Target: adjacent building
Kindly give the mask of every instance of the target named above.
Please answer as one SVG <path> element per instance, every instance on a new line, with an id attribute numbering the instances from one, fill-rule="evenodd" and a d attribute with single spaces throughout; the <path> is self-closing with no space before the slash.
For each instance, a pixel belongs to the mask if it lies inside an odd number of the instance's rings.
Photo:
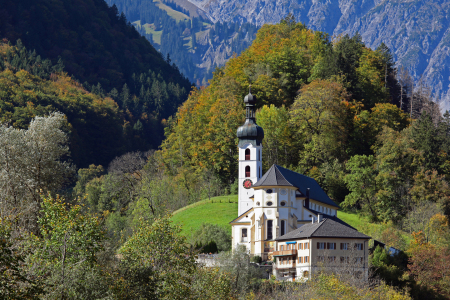
<path id="1" fill-rule="evenodd" d="M 264 130 L 256 124 L 255 113 L 256 97 L 250 93 L 244 99 L 246 106 L 246 120 L 243 126 L 238 128 L 237 133 L 239 140 L 239 188 L 238 217 L 232 221 L 232 245 L 233 249 L 240 245 L 245 246 L 251 254 L 261 256 L 263 260 L 276 260 L 275 274 L 280 279 L 310 278 L 311 274 L 323 267 L 341 269 L 345 266 L 353 265 L 352 271 L 361 272 L 367 278 L 367 249 L 369 237 L 359 232 L 355 229 L 337 218 L 338 205 L 328 196 L 314 179 L 274 164 L 264 175 L 262 171 L 262 141 L 264 137 Z"/>

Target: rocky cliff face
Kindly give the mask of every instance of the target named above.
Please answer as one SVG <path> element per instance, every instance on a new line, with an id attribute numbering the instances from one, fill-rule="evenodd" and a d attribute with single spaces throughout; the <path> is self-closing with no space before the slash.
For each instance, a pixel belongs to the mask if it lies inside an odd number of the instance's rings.
<path id="1" fill-rule="evenodd" d="M 304 23 L 312 29 L 326 32 L 331 35 L 337 36 L 343 34 L 353 35 L 358 31 L 368 47 L 375 48 L 383 41 L 392 51 L 399 67 L 404 66 L 418 80 L 422 75 L 425 83 L 429 85 L 438 101 L 440 99 L 444 108 L 450 108 L 450 95 L 449 91 L 450 83 L 450 28 L 449 23 L 450 1 L 434 0 L 425 1 L 413 0 L 302 0 L 189 0 L 194 4 L 201 8 L 213 22 L 222 21 L 230 21 L 249 22 L 259 25 L 278 22 L 290 12 L 294 14 L 296 20 Z"/>

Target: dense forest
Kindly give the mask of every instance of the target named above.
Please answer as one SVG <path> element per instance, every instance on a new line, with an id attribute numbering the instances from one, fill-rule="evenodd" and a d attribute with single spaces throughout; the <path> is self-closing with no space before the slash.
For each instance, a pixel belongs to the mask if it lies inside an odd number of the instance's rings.
<path id="1" fill-rule="evenodd" d="M 249 46 L 254 38 L 258 27 L 249 23 L 235 23 L 229 22 L 212 24 L 210 21 L 199 16 L 190 16 L 186 10 L 172 2 L 163 3 L 177 11 L 170 13 L 160 7 L 159 2 L 148 1 L 108 0 L 109 5 L 116 5 L 118 10 L 122 12 L 136 26 L 137 30 L 151 42 L 165 57 L 169 57 L 177 66 L 183 74 L 198 85 L 206 85 L 216 67 L 220 66 L 226 61 L 221 59 L 220 64 L 211 62 L 217 56 L 231 57 L 234 53 L 239 54 Z M 207 54 L 215 51 L 221 54 Z M 220 48 L 231 48 L 226 51 Z M 175 14 L 179 12 L 184 14 Z"/>
<path id="2" fill-rule="evenodd" d="M 68 70 L 64 56 L 55 61 L 21 41 L 14 43 L 4 40 L 0 45 L 0 137 L 0 295 L 6 299 L 294 299 L 354 298 L 359 299 L 441 299 L 449 297 L 450 247 L 450 188 L 448 184 L 450 114 L 441 115 L 425 89 L 410 90 L 395 68 L 388 48 L 382 45 L 376 51 L 366 47 L 359 36 L 343 36 L 332 40 L 324 33 L 312 31 L 289 16 L 279 24 L 262 26 L 251 46 L 215 72 L 209 86 L 193 90 L 174 116 L 161 123 L 159 107 L 167 113 L 183 100 L 183 86 L 168 79 L 164 73 L 146 69 L 134 72 L 120 90 L 114 86 L 106 93 L 104 84 L 84 83 Z M 230 254 L 230 232 L 220 226 L 204 225 L 190 237 L 180 236 L 180 228 L 170 222 L 170 212 L 205 198 L 237 192 L 237 145 L 236 130 L 244 121 L 244 99 L 250 84 L 258 100 L 257 123 L 264 128 L 263 157 L 265 171 L 274 163 L 313 177 L 342 208 L 367 217 L 382 227 L 381 231 L 362 230 L 374 238 L 400 250 L 396 256 L 378 246 L 371 255 L 372 277 L 370 282 L 362 282 L 344 275 L 323 273 L 305 283 L 278 283 L 253 266 L 249 255 L 240 249 Z M 203 268 L 194 262 L 199 252 L 214 248 L 220 251 L 217 268 Z M 159 150 L 138 151 L 152 148 L 147 138 L 157 138 L 144 130 L 165 125 L 165 138 Z M 115 20 L 136 31 L 115 13 Z"/>
<path id="3" fill-rule="evenodd" d="M 85 0 L 80 2 L 64 1 L 57 2 L 42 0 L 19 5 L 13 2 L 3 3 L 0 13 L 0 36 L 4 39 L 2 43 L 1 70 L 8 69 L 14 72 L 23 70 L 45 81 L 33 83 L 31 90 L 40 90 L 40 86 L 49 80 L 51 73 L 64 73 L 72 78 L 71 84 L 77 86 L 75 96 L 69 101 L 58 95 L 39 95 L 30 99 L 28 107 L 21 94 L 25 88 L 23 84 L 16 83 L 18 91 L 6 95 L 1 100 L 6 106 L 1 112 L 3 122 L 11 122 L 23 129 L 33 116 L 56 110 L 64 112 L 72 125 L 71 147 L 73 160 L 78 167 L 86 167 L 92 163 L 105 165 L 116 156 L 129 151 L 157 148 L 163 139 L 164 120 L 176 112 L 177 107 L 186 99 L 191 87 L 190 83 L 179 71 L 176 66 L 163 59 L 161 55 L 126 20 L 123 14 L 119 15 L 116 7 L 108 7 L 104 1 Z M 84 101 L 77 94 L 82 94 L 79 82 L 83 88 L 109 103 L 113 112 L 108 112 L 99 110 L 95 113 L 83 107 L 96 105 L 92 100 Z M 77 102 L 78 107 L 70 105 L 71 100 Z M 10 89 L 15 89 L 13 84 L 9 82 Z"/>

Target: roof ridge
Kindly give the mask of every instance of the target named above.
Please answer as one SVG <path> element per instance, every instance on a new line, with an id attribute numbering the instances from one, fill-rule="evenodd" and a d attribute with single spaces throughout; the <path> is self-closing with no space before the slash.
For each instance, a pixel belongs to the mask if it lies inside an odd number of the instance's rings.
<path id="1" fill-rule="evenodd" d="M 310 238 L 325 222 L 329 219 L 324 219 L 321 223 L 320 221 L 320 225 L 315 229 L 314 230 L 309 236 Z"/>
<path id="2" fill-rule="evenodd" d="M 284 178 L 284 180 L 292 185 L 294 185 L 288 180 L 287 180 L 283 174 L 278 168 L 279 167 L 284 168 L 280 166 L 279 166 L 275 164 L 272 166 L 275 166 L 276 171 L 279 171 L 276 174 L 277 178 L 279 173 L 279 176 L 280 174 L 283 180 Z M 278 181 L 278 178 L 277 179 Z"/>

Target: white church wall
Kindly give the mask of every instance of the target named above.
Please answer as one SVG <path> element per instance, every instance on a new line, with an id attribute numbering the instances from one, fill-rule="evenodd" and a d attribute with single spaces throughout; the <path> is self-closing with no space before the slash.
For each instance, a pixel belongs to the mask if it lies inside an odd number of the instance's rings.
<path id="1" fill-rule="evenodd" d="M 254 185 L 259 179 L 259 175 L 262 174 L 262 167 L 261 158 L 262 146 L 254 147 L 251 143 L 246 144 L 239 148 L 239 167 L 238 171 L 239 175 L 238 184 L 239 201 L 238 208 L 238 215 L 240 215 L 249 209 L 253 207 L 253 201 L 249 197 L 254 196 L 254 192 L 253 188 L 247 189 L 242 185 L 246 179 L 250 179 Z M 246 149 L 250 149 L 250 160 L 245 160 L 245 153 Z M 250 167 L 250 176 L 247 178 L 245 170 L 247 166 Z"/>

